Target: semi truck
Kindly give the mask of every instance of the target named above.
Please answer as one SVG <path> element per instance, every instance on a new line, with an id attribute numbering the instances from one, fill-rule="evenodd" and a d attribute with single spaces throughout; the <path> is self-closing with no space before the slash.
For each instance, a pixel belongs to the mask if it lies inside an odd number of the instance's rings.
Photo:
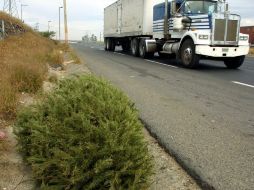
<path id="1" fill-rule="evenodd" d="M 234 69 L 238 68 L 243 64 L 245 57 L 248 53 L 250 47 L 248 35 L 240 33 L 240 25 L 241 19 L 240 15 L 234 14 L 229 11 L 229 4 L 224 0 L 174 0 L 170 1 L 152 0 L 119 0 L 104 9 L 104 42 L 106 51 L 115 51 L 115 46 L 121 46 L 123 51 L 131 51 L 131 55 L 144 58 L 152 58 L 156 52 L 161 56 L 166 57 L 173 57 L 178 60 L 184 67 L 191 68 L 196 68 L 199 64 L 200 59 L 210 59 L 223 61 L 227 68 Z"/>

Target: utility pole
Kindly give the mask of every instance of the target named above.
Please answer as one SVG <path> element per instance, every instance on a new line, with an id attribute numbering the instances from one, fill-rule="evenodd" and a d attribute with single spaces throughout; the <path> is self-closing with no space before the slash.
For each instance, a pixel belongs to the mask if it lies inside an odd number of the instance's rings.
<path id="1" fill-rule="evenodd" d="M 64 7 L 61 7 L 63 6 L 59 7 L 59 42 L 61 39 L 61 9 Z"/>
<path id="2" fill-rule="evenodd" d="M 9 0 L 9 14 L 12 15 L 11 13 L 13 12 L 11 10 L 12 6 L 12 2 L 13 1 Z"/>
<path id="3" fill-rule="evenodd" d="M 29 5 L 21 4 L 21 21 L 24 22 L 23 19 L 23 7 L 27 6 Z"/>
<path id="4" fill-rule="evenodd" d="M 48 32 L 50 32 L 50 23 L 53 21 L 48 21 Z"/>
<path id="5" fill-rule="evenodd" d="M 35 30 L 38 31 L 39 31 L 39 23 L 38 21 L 35 25 Z"/>
<path id="6" fill-rule="evenodd" d="M 64 17 L 65 31 L 65 42 L 67 45 L 68 41 L 68 32 L 67 17 L 67 7 L 66 0 L 63 0 L 64 8 Z"/>
<path id="7" fill-rule="evenodd" d="M 5 37 L 5 24 L 3 19 L 1 22 L 2 29 L 1 27 L 2 32 L 1 30 L 2 34 L 2 36 L 1 36 L 3 40 Z"/>

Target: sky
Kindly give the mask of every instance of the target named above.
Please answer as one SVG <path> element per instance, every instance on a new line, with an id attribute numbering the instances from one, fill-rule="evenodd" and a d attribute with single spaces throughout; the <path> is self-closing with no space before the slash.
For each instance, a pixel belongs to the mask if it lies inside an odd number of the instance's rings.
<path id="1" fill-rule="evenodd" d="M 67 0 L 68 21 L 69 33 L 69 39 L 74 40 L 80 40 L 83 36 L 87 34 L 89 35 L 94 34 L 100 38 L 100 33 L 103 33 L 103 12 L 105 7 L 116 1 L 117 0 Z M 42 32 L 48 30 L 48 21 L 53 21 L 50 24 L 50 30 L 53 30 L 57 32 L 57 39 L 58 37 L 58 29 L 59 25 L 58 18 L 58 13 L 59 7 L 63 5 L 63 0 L 16 0 L 17 8 L 20 15 L 20 5 L 25 4 L 29 6 L 23 7 L 23 18 L 26 23 L 34 27 L 36 23 L 39 23 L 39 28 Z M 246 26 L 249 25 L 254 25 L 254 15 L 253 17 L 254 5 L 253 0 L 228 0 L 230 7 L 232 13 L 240 14 L 242 18 L 242 25 Z M 62 33 L 61 36 L 63 39 L 63 10 L 61 10 L 61 29 Z M 0 7 L 3 7 L 4 0 L 0 0 Z M 164 0 L 157 0 L 162 1 Z"/>

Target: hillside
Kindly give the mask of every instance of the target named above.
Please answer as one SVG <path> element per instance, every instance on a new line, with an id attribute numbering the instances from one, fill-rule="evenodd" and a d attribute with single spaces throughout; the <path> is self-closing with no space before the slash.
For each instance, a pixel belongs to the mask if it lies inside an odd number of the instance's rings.
<path id="1" fill-rule="evenodd" d="M 0 20 L 4 20 L 5 30 L 5 36 L 4 40 L 0 40 L 0 69 L 2 73 L 0 77 L 0 115 L 9 117 L 15 115 L 15 112 L 17 104 L 19 93 L 25 92 L 34 93 L 39 90 L 42 85 L 44 79 L 47 72 L 47 60 L 48 54 L 54 49 L 55 45 L 52 41 L 48 39 L 43 37 L 34 31 L 28 26 L 24 24 L 19 20 L 8 15 L 0 11 Z M 0 28 L 2 27 L 0 24 Z"/>

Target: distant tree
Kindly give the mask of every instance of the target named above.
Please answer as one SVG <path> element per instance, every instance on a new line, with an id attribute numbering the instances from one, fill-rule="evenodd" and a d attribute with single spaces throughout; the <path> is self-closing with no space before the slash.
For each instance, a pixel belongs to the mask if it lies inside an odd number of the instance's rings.
<path id="1" fill-rule="evenodd" d="M 91 42 L 97 42 L 97 38 L 93 33 L 90 39 Z"/>
<path id="2" fill-rule="evenodd" d="M 51 38 L 55 37 L 56 33 L 53 31 L 42 31 L 44 32 L 39 32 L 42 36 L 48 38 L 53 39 Z"/>
<path id="3" fill-rule="evenodd" d="M 89 37 L 90 36 L 86 35 L 82 37 L 82 41 L 87 42 L 89 42 Z"/>

